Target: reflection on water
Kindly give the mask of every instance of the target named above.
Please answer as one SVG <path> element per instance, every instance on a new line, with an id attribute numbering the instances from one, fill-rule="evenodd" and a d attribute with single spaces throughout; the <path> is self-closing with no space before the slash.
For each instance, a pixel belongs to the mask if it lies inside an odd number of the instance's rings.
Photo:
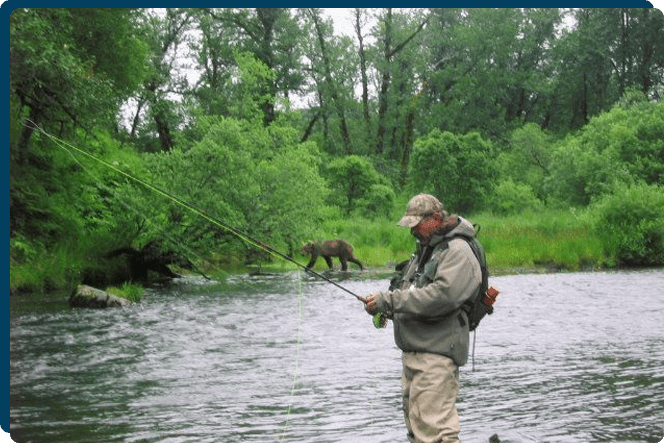
<path id="1" fill-rule="evenodd" d="M 273 277 L 234 278 L 222 286 L 191 278 L 152 292 L 139 305 L 130 308 L 94 311 L 67 308 L 62 294 L 50 298 L 45 305 L 28 297 L 12 297 L 10 340 L 10 422 L 12 438 L 18 442 L 373 442 L 406 442 L 400 407 L 400 355 L 393 342 L 391 327 L 377 331 L 357 300 L 332 285 L 295 273 Z M 474 362 L 462 367 L 459 406 L 462 423 L 462 438 L 466 443 L 485 442 L 496 432 L 504 442 L 659 442 L 664 435 L 664 334 L 661 326 L 664 313 L 664 270 L 655 271 L 505 276 L 491 279 L 502 289 L 494 315 L 485 318 L 477 333 Z M 388 287 L 388 280 L 345 279 L 342 284 L 359 295 Z"/>

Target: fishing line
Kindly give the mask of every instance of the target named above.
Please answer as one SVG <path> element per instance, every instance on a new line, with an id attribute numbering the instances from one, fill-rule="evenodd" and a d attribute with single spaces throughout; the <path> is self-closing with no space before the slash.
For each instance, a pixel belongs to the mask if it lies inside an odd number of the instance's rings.
<path id="1" fill-rule="evenodd" d="M 108 162 L 93 155 L 75 146 L 48 133 L 33 122 L 29 122 L 33 125 L 31 128 L 37 130 L 51 139 L 62 149 L 69 150 L 62 145 L 65 145 L 76 152 L 86 156 L 117 172 L 127 178 L 137 183 L 170 200 L 205 219 L 211 223 L 219 227 L 232 233 L 245 242 L 250 245 L 268 252 L 274 256 L 279 257 L 292 263 L 312 274 L 332 284 L 353 296 L 358 300 L 363 301 L 361 297 L 325 276 L 305 266 L 287 255 L 265 243 L 256 239 L 240 230 L 231 226 L 216 218 L 209 215 L 202 210 L 176 196 L 170 192 L 160 188 L 133 175 Z"/>
<path id="2" fill-rule="evenodd" d="M 299 356 L 301 345 L 302 323 L 302 301 L 303 297 L 302 283 L 302 279 L 298 277 L 298 327 L 296 341 L 296 349 L 294 363 L 294 370 L 293 379 L 286 416 L 286 421 L 284 424 L 280 441 L 284 441 L 290 425 L 290 418 L 296 390 L 296 384 L 298 380 L 299 372 Z"/>
<path id="3" fill-rule="evenodd" d="M 83 170 L 100 183 L 99 179 L 79 161 L 69 148 L 90 158 L 118 172 L 124 176 L 171 200 L 201 216 L 212 223 L 235 234 L 250 245 L 266 250 L 272 254 L 304 267 L 294 260 L 269 246 L 256 240 L 249 236 L 204 213 L 197 208 L 185 202 L 172 194 L 119 169 L 114 165 L 96 157 L 48 133 L 31 121 L 32 129 L 37 130 L 48 137 L 59 147 L 69 154 L 72 158 Z M 290 424 L 290 419 L 299 373 L 299 359 L 303 322 L 303 298 L 302 279 L 298 277 L 298 325 L 294 363 L 294 372 L 289 399 L 289 403 L 286 413 L 286 420 L 282 432 L 281 441 L 285 440 Z M 351 293 L 359 299 L 359 297 L 341 286 L 314 271 L 309 272 L 320 277 Z M 138 211 L 123 202 L 120 203 L 141 215 Z"/>
<path id="4" fill-rule="evenodd" d="M 50 134 L 35 123 L 29 120 L 30 128 L 36 130 L 49 138 L 59 147 L 69 153 L 80 166 L 87 171 L 68 148 L 89 158 L 115 171 L 130 180 L 143 186 L 169 200 L 198 215 L 213 224 L 232 233 L 249 245 L 266 251 L 275 256 L 290 262 L 310 273 L 330 283 L 365 303 L 363 298 L 325 276 L 309 268 L 278 250 L 229 225 L 218 219 L 207 214 L 200 209 L 176 196 L 170 192 L 160 188 L 137 177 L 132 174 L 122 170 L 117 166 L 95 156 L 73 145 Z M 302 322 L 302 295 L 301 278 L 298 283 L 299 292 L 298 301 L 298 328 L 293 381 L 291 387 L 289 404 L 286 414 L 286 421 L 282 431 L 281 442 L 285 439 L 290 423 L 290 419 L 299 371 L 299 356 L 301 344 Z M 377 313 L 373 319 L 373 323 L 376 328 L 386 327 L 387 317 L 384 313 Z"/>
<path id="5" fill-rule="evenodd" d="M 58 146 L 62 149 L 71 157 L 74 162 L 80 166 L 82 170 L 92 177 L 96 181 L 96 185 L 112 194 L 116 194 L 116 191 L 107 186 L 91 171 L 83 164 L 79 160 L 70 150 L 63 146 Z M 177 249 L 184 250 L 187 254 L 189 256 L 193 255 L 200 259 L 207 261 L 196 252 L 187 246 L 178 242 L 166 231 L 159 229 L 161 235 L 165 237 L 170 241 L 172 245 L 177 245 Z M 118 199 L 118 203 L 126 209 L 131 211 L 144 221 L 154 225 L 151 220 L 135 208 L 127 203 L 122 199 Z M 212 280 L 208 276 L 199 269 L 196 265 L 192 263 L 194 268 L 193 271 L 199 274 L 207 280 Z M 58 141 L 54 140 L 57 146 L 59 145 Z"/>

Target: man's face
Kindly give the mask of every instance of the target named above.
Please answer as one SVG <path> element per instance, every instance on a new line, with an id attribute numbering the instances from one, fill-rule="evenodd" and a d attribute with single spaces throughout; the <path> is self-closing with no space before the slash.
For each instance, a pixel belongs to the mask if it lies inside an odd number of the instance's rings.
<path id="1" fill-rule="evenodd" d="M 436 214 L 432 214 L 427 216 L 426 216 L 415 226 L 411 230 L 412 235 L 422 242 L 426 242 L 430 239 L 431 235 L 435 232 L 440 228 L 440 224 L 437 217 L 433 216 Z"/>

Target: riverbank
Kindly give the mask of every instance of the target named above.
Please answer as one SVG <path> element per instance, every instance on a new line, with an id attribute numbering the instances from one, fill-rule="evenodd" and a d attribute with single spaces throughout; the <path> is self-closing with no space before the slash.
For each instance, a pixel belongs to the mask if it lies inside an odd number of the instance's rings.
<path id="1" fill-rule="evenodd" d="M 538 274 L 557 272 L 581 272 L 619 269 L 618 261 L 597 235 L 593 227 L 592 216 L 587 211 L 565 210 L 549 210 L 537 213 L 524 213 L 517 216 L 498 216 L 489 212 L 466 217 L 477 226 L 479 240 L 485 248 L 491 275 Z M 415 242 L 407 229 L 397 227 L 394 220 L 351 218 L 346 220 L 330 220 L 322 225 L 315 239 L 343 238 L 354 246 L 354 254 L 365 266 L 366 271 L 356 274 L 368 279 L 388 277 L 393 271 L 395 264 L 408 259 L 415 249 Z M 10 293 L 27 292 L 44 292 L 73 287 L 81 283 L 81 271 L 89 260 L 69 249 L 40 256 L 38 260 L 21 263 L 10 258 Z M 300 269 L 294 264 L 275 257 L 270 261 L 259 262 L 246 267 L 239 258 L 217 255 L 196 263 L 197 267 L 207 275 L 219 280 L 234 274 L 284 272 Z M 322 273 L 328 269 L 324 260 L 320 257 L 313 269 Z M 293 259 L 305 265 L 309 258 L 296 253 Z M 349 270 L 355 273 L 358 268 L 350 262 Z M 335 270 L 340 268 L 338 260 L 334 259 Z M 181 274 L 184 270 L 173 269 Z"/>
<path id="2" fill-rule="evenodd" d="M 56 274 L 51 274 L 44 272 L 43 264 L 36 267 L 30 264 L 10 266 L 10 295 L 15 295 L 26 292 L 51 292 L 74 287 L 80 283 L 72 273 Z M 349 275 L 356 279 L 367 280 L 389 278 L 393 275 L 396 263 L 408 259 L 411 253 L 404 250 L 400 251 L 388 251 L 387 248 L 370 249 L 371 254 L 365 253 L 365 248 L 360 247 L 356 254 L 364 262 L 364 270 L 360 271 L 354 264 L 349 264 Z M 505 266 L 494 266 L 491 262 L 492 255 L 487 251 L 490 271 L 492 276 L 499 276 L 521 274 L 544 274 L 549 273 L 582 271 L 580 272 L 597 271 L 618 268 L 607 268 L 599 263 L 587 262 L 582 267 L 576 266 L 570 267 L 563 263 L 548 263 L 528 264 L 516 263 Z M 238 264 L 231 266 L 219 267 L 201 264 L 201 269 L 213 279 L 222 280 L 230 276 L 246 274 L 253 275 L 260 275 L 289 272 L 303 269 L 294 264 L 284 261 L 276 261 L 257 265 L 247 266 Z M 321 257 L 314 267 L 315 272 L 325 273 L 329 270 L 325 262 Z M 196 275 L 184 269 L 174 269 L 182 275 Z M 341 269 L 339 263 L 335 258 L 333 271 L 337 272 Z M 305 264 L 306 260 L 301 257 L 295 257 L 299 263 Z M 391 258 L 386 261 L 377 261 L 388 256 Z M 55 271 L 55 266 L 50 268 Z"/>

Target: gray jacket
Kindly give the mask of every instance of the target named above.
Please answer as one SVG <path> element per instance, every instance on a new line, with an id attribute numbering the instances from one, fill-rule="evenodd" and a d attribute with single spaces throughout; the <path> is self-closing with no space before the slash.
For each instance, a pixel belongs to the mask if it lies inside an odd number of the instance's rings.
<path id="1" fill-rule="evenodd" d="M 420 245 L 418 252 L 404 269 L 403 277 L 397 285 L 398 289 L 382 294 L 393 314 L 395 342 L 400 349 L 407 352 L 424 352 L 444 355 L 452 358 L 459 367 L 467 362 L 469 341 L 468 320 L 466 314 L 461 308 L 462 304 L 479 291 L 481 280 L 481 271 L 480 266 L 468 243 L 462 238 L 448 240 L 458 234 L 475 236 L 472 224 L 459 216 L 459 224 L 443 234 L 435 234 L 426 245 Z"/>

